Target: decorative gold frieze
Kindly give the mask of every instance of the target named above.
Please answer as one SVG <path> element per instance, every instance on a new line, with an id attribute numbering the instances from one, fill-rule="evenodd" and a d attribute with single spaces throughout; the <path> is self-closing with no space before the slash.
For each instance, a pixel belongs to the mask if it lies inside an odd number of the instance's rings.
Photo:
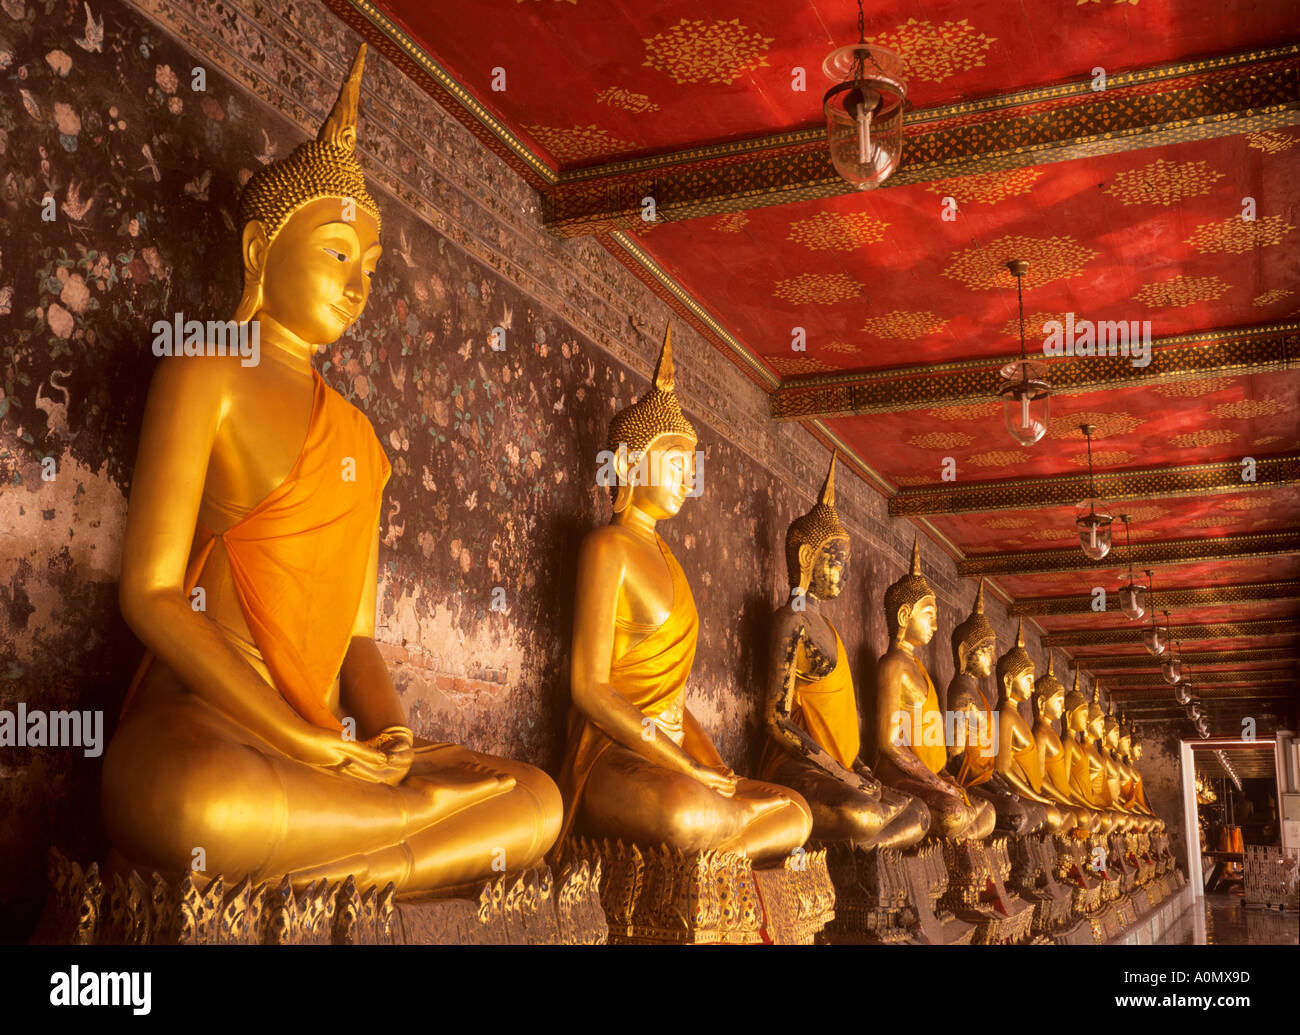
<path id="1" fill-rule="evenodd" d="M 1292 619 L 1226 622 L 1175 625 L 1170 628 L 1170 636 L 1182 643 L 1210 639 L 1295 634 L 1300 636 L 1300 626 Z M 1132 625 L 1124 627 L 1088 630 L 1072 630 L 1047 634 L 1041 638 L 1041 646 L 1046 647 L 1138 643 L 1142 642 L 1143 628 Z"/>

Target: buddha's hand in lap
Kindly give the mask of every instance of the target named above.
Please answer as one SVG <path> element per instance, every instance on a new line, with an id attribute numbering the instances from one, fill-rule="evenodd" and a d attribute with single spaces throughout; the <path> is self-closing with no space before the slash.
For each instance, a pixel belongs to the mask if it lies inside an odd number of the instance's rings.
<path id="1" fill-rule="evenodd" d="M 331 769 L 343 775 L 369 782 L 395 784 L 404 779 L 411 766 L 410 747 L 405 748 L 386 733 L 364 741 L 347 740 L 341 732 L 322 728 L 314 728 L 297 753 L 298 761 Z"/>
<path id="2" fill-rule="evenodd" d="M 712 767 L 702 764 L 697 764 L 692 772 L 693 777 L 708 787 L 724 797 L 730 798 L 735 795 L 738 782 L 737 774 L 725 765 L 718 767 Z"/>
<path id="3" fill-rule="evenodd" d="M 852 770 L 853 776 L 856 780 L 860 790 L 870 798 L 880 798 L 883 786 L 865 768 L 855 763 Z"/>

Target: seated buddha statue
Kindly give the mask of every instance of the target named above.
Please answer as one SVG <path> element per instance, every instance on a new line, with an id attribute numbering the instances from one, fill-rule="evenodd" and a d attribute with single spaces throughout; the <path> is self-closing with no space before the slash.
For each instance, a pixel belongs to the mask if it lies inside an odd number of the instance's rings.
<path id="1" fill-rule="evenodd" d="M 790 854 L 807 840 L 813 822 L 808 806 L 797 792 L 769 783 L 740 777 L 723 761 L 702 725 L 687 706 L 686 686 L 696 649 L 698 618 L 689 583 L 655 525 L 677 514 L 694 484 L 697 434 L 681 410 L 676 397 L 670 333 L 666 335 L 649 392 L 612 418 L 607 441 L 615 470 L 612 522 L 589 533 L 579 548 L 571 671 L 572 709 L 559 781 L 565 802 L 564 832 L 654 846 L 665 844 L 685 852 L 713 850 L 744 852 L 756 863 Z"/>
<path id="2" fill-rule="evenodd" d="M 1016 644 L 997 659 L 996 678 L 1000 693 L 998 709 L 998 747 L 995 765 L 996 775 L 1022 802 L 1026 817 L 1025 828 L 1016 832 L 1032 833 L 1044 828 L 1059 829 L 1063 820 L 1053 801 L 1043 791 L 1043 774 L 1037 742 L 1028 721 L 1021 714 L 1020 705 L 1031 698 L 1034 688 L 1035 665 L 1024 646 L 1022 619 L 1018 625 Z"/>
<path id="3" fill-rule="evenodd" d="M 997 816 L 987 800 L 972 800 L 945 767 L 947 760 L 945 721 L 932 680 L 914 649 L 930 643 L 936 628 L 936 596 L 921 571 L 919 541 L 914 541 L 910 572 L 886 589 L 883 602 L 891 645 L 878 662 L 874 726 L 874 772 L 883 782 L 924 802 L 930 813 L 930 833 L 949 841 L 982 840 L 992 832 Z"/>
<path id="4" fill-rule="evenodd" d="M 1133 728 L 1122 712 L 1119 718 L 1119 733 L 1116 755 L 1122 775 L 1122 792 L 1124 804 L 1134 816 L 1134 824 L 1137 829 L 1145 831 L 1150 829 L 1152 817 L 1149 808 L 1139 794 L 1137 774 L 1132 762 L 1132 746 Z"/>
<path id="5" fill-rule="evenodd" d="M 1131 737 L 1131 763 L 1134 775 L 1136 800 L 1140 802 L 1143 808 L 1151 818 L 1151 830 L 1156 831 L 1162 831 L 1165 827 L 1164 820 L 1156 815 L 1145 794 L 1143 777 L 1139 765 L 1142 754 L 1142 743 L 1139 735 L 1135 729 Z"/>
<path id="6" fill-rule="evenodd" d="M 905 849 L 923 839 L 929 827 L 929 810 L 918 800 L 880 784 L 860 756 L 860 726 L 857 698 L 845 648 L 834 624 L 823 614 L 822 603 L 839 595 L 850 557 L 850 539 L 835 510 L 835 459 L 834 454 L 817 504 L 791 524 L 786 534 L 786 562 L 792 598 L 774 614 L 765 718 L 767 733 L 758 776 L 800 792 L 813 812 L 812 836 L 819 841 L 847 842 L 861 848 Z"/>
<path id="7" fill-rule="evenodd" d="M 380 216 L 354 152 L 364 44 L 318 137 L 254 174 L 242 193 L 239 212 L 244 288 L 235 319 L 260 327 L 260 362 L 245 367 L 240 355 L 168 356 L 158 366 L 148 396 L 123 546 L 120 599 L 125 619 L 147 648 L 105 757 L 102 811 L 114 851 L 110 866 L 178 876 L 191 869 L 257 882 L 288 875 L 295 884 L 354 877 L 359 888 L 392 883 L 399 893 L 448 888 L 531 866 L 543 858 L 559 831 L 563 805 L 556 785 L 538 768 L 415 737 L 375 641 L 379 514 L 390 465 L 366 415 L 328 386 L 310 362 L 316 349 L 336 340 L 363 312 L 380 252 Z"/>
<path id="8" fill-rule="evenodd" d="M 982 684 L 993 671 L 996 634 L 984 613 L 983 584 L 981 580 L 971 614 L 954 628 L 951 638 L 955 674 L 947 689 L 948 711 L 960 717 L 954 726 L 955 738 L 947 746 L 950 770 L 972 798 L 986 800 L 995 809 L 997 828 L 1016 834 L 1040 828 L 1046 817 L 1042 809 L 1037 809 L 997 767 L 1000 751 L 998 702 L 987 694 Z"/>
<path id="9" fill-rule="evenodd" d="M 1063 716 L 1066 694 L 1065 687 L 1054 674 L 1054 656 L 1050 651 L 1046 673 L 1037 680 L 1033 699 L 1035 716 L 1034 735 L 1044 776 L 1042 786 L 1043 793 L 1054 802 L 1061 817 L 1061 825 L 1050 828 L 1052 833 L 1084 837 L 1091 828 L 1093 821 L 1091 810 L 1079 804 L 1070 779 L 1070 759 L 1062 739 L 1053 724 Z"/>
<path id="10" fill-rule="evenodd" d="M 1094 799 L 1102 813 L 1104 834 L 1108 834 L 1117 828 L 1123 817 L 1112 796 L 1112 785 L 1107 769 L 1104 750 L 1105 722 L 1105 713 L 1100 703 L 1100 682 L 1094 679 L 1092 697 L 1087 710 L 1087 738 L 1082 742 L 1087 763 L 1087 771 Z"/>
<path id="11" fill-rule="evenodd" d="M 1139 811 L 1131 801 L 1125 789 L 1126 774 L 1119 757 L 1120 725 L 1114 713 L 1114 698 L 1109 701 L 1103 721 L 1103 735 L 1101 748 L 1106 767 L 1107 785 L 1114 809 L 1121 816 L 1120 829 L 1136 829 Z"/>
<path id="12" fill-rule="evenodd" d="M 1076 667 L 1072 689 L 1065 699 L 1061 739 L 1064 758 L 1062 765 L 1068 770 L 1073 799 L 1078 805 L 1088 810 L 1091 818 L 1090 830 L 1099 834 L 1105 833 L 1110 828 L 1105 804 L 1098 796 L 1095 779 L 1096 769 L 1105 768 L 1095 750 L 1089 751 L 1089 701 L 1080 688 L 1080 670 Z"/>

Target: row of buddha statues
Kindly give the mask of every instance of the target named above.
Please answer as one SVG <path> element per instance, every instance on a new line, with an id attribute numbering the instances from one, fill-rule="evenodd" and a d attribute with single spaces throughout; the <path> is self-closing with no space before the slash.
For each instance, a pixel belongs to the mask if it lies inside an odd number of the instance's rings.
<path id="1" fill-rule="evenodd" d="M 659 529 L 693 494 L 697 434 L 676 400 L 671 337 L 666 335 L 649 391 L 612 418 L 607 441 L 618 470 L 611 522 L 587 534 L 578 553 L 567 738 L 557 780 L 535 767 L 415 735 L 375 640 L 379 513 L 390 466 L 367 417 L 326 384 L 310 360 L 362 315 L 380 252 L 380 209 L 368 192 L 354 150 L 364 45 L 317 139 L 255 173 L 241 194 L 238 223 L 245 284 L 235 319 L 259 321 L 262 363 L 252 368 L 216 355 L 161 361 L 148 394 L 123 550 L 120 599 L 126 621 L 147 647 L 104 761 L 102 809 L 116 870 L 175 874 L 192 870 L 201 849 L 204 872 L 239 879 L 344 880 L 412 895 L 458 888 L 555 859 L 579 839 L 737 855 L 762 868 L 817 844 L 903 852 L 925 843 L 977 843 L 999 832 L 1078 838 L 1160 828 L 1145 795 L 1133 728 L 1075 686 L 1068 693 L 1049 665 L 1040 678 L 1021 636 L 1001 656 L 978 589 L 972 614 L 952 632 L 954 668 L 945 714 L 920 653 L 936 633 L 936 601 L 914 545 L 910 570 L 883 594 L 890 644 L 880 660 L 865 724 L 842 638 L 826 608 L 843 586 L 852 542 L 835 509 L 834 457 L 815 506 L 790 525 L 785 542 L 791 596 L 774 615 L 763 707 L 766 743 L 752 778 L 728 767 L 686 699 L 700 623 L 688 581 Z M 1032 698 L 1035 722 L 1020 712 Z"/>

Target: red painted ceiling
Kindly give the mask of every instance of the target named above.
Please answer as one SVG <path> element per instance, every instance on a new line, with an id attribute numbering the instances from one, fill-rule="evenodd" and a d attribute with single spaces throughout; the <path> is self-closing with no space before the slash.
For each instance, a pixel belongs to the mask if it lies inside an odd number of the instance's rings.
<path id="1" fill-rule="evenodd" d="M 1016 284 L 1003 265 L 1010 257 L 1030 260 L 1024 300 L 1028 349 L 1041 355 L 1044 319 L 1148 322 L 1155 339 L 1292 321 L 1300 316 L 1300 127 L 1133 148 L 1119 153 L 649 226 L 633 234 L 653 260 L 780 381 L 1009 356 L 1018 350 Z M 621 0 L 479 0 L 469 17 L 465 5 L 380 0 L 379 6 L 540 159 L 555 169 L 570 169 L 821 125 L 824 54 L 856 39 L 856 6 L 843 0 L 669 0 L 641 6 Z M 957 461 L 958 485 L 1085 472 L 1082 421 L 1098 425 L 1093 451 L 1098 470 L 1113 472 L 1291 455 L 1300 450 L 1300 369 L 1056 397 L 1049 435 L 1033 447 L 1020 447 L 1003 430 L 997 403 L 826 420 L 825 427 L 896 489 L 936 485 L 944 457 Z M 1099 0 L 920 0 L 867 6 L 866 35 L 902 53 L 912 106 L 930 108 L 1032 88 L 1081 82 L 1100 66 L 1108 74 L 1275 46 L 1300 39 L 1300 0 Z M 1300 528 L 1300 489 L 1293 487 L 1116 502 L 1113 512 L 1133 514 L 1133 544 Z M 964 555 L 1074 548 L 1072 506 L 930 517 L 926 519 Z M 1155 587 L 1216 587 L 1300 577 L 1300 555 L 1161 566 Z M 1117 589 L 1127 571 L 1119 566 L 1064 573 L 997 577 L 996 586 L 1015 598 L 1087 594 L 1095 584 Z M 1300 616 L 1300 600 L 1218 605 L 1175 614 L 1175 622 L 1244 621 Z M 1114 612 L 1036 618 L 1047 631 L 1112 628 Z M 1223 649 L 1295 642 L 1261 637 L 1223 642 Z M 1129 653 L 1118 646 L 1069 648 L 1066 654 Z M 806 333 L 806 352 L 791 349 L 796 327 Z M 942 219 L 944 198 L 956 199 L 956 219 Z M 791 89 L 796 67 L 806 71 L 806 90 Z M 1246 198 L 1254 205 L 1254 220 L 1241 219 Z"/>
<path id="2" fill-rule="evenodd" d="M 800 128 L 822 122 L 821 97 L 832 84 L 820 71 L 827 52 L 858 40 L 856 6 L 843 0 L 778 3 L 771 0 L 664 0 L 642 5 L 620 0 L 479 0 L 470 18 L 464 4 L 382 0 L 379 6 L 482 103 L 554 167 L 577 166 Z M 925 108 L 1067 81 L 1090 79 L 1099 65 L 1109 74 L 1195 57 L 1256 49 L 1295 33 L 1300 23 L 1300 4 L 1293 0 L 1235 0 L 1229 14 L 1221 0 L 1143 0 L 1139 3 L 1074 3 L 1070 0 L 910 0 L 905 4 L 866 3 L 868 39 L 896 50 L 905 58 L 910 103 Z M 794 90 L 796 67 L 805 69 L 805 90 Z"/>

